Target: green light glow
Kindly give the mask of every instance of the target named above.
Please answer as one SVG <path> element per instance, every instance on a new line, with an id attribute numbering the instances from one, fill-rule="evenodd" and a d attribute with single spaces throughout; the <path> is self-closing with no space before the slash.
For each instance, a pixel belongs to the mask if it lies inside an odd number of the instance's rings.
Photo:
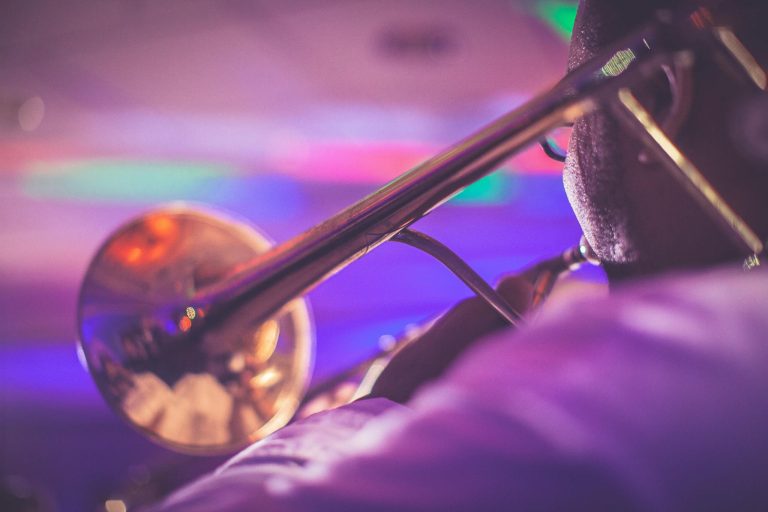
<path id="1" fill-rule="evenodd" d="M 202 163 L 188 163 L 118 159 L 95 159 L 74 161 L 38 163 L 22 175 L 22 189 L 29 197 L 102 201 L 117 201 L 147 203 L 180 199 L 196 199 L 212 193 L 220 186 L 222 177 L 233 174 L 232 170 L 218 165 Z"/>
<path id="2" fill-rule="evenodd" d="M 454 205 L 465 205 L 469 206 L 480 205 L 488 205 L 503 204 L 509 201 L 514 194 L 514 178 L 512 174 L 499 170 L 473 183 L 452 199 L 450 203 Z"/>
<path id="3" fill-rule="evenodd" d="M 578 2 L 573 1 L 551 0 L 543 0 L 537 3 L 536 8 L 537 14 L 553 28 L 557 33 L 567 41 L 570 41 L 578 7 Z"/>

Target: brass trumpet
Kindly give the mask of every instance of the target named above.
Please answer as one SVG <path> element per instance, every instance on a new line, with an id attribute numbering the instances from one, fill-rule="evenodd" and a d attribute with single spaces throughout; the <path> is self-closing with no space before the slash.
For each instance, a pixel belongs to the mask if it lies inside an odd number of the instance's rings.
<path id="1" fill-rule="evenodd" d="M 711 45 L 719 40 L 711 17 L 697 11 L 660 19 L 641 28 L 570 73 L 553 88 L 415 168 L 325 222 L 274 248 L 264 236 L 240 222 L 178 205 L 152 212 L 125 224 L 103 244 L 92 261 L 81 287 L 78 312 L 80 345 L 96 383 L 113 409 L 148 436 L 170 448 L 193 453 L 213 453 L 233 450 L 266 435 L 290 421 L 301 403 L 310 371 L 313 347 L 308 310 L 300 295 L 385 241 L 397 241 L 422 249 L 443 262 L 511 324 L 519 320 L 517 313 L 448 248 L 412 229 L 411 225 L 524 147 L 601 106 L 616 108 L 634 133 L 670 168 L 751 254 L 763 251 L 759 238 L 720 200 L 713 199 L 704 181 L 690 178 L 691 162 L 669 149 L 664 132 L 632 94 L 631 87 L 657 74 L 662 67 L 678 69 L 690 66 L 698 52 L 711 51 Z M 593 257 L 583 240 L 579 245 L 537 266 L 536 302 L 547 295 L 557 275 Z"/>

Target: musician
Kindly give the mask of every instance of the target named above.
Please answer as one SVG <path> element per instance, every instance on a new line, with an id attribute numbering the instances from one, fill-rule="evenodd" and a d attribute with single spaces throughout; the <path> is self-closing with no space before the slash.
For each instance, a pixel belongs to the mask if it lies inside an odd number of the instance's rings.
<path id="1" fill-rule="evenodd" d="M 464 301 L 437 322 L 430 331 L 395 357 L 367 399 L 299 421 L 247 449 L 216 472 L 177 492 L 155 510 L 363 511 L 538 510 L 768 510 L 768 273 L 764 268 L 742 271 L 743 251 L 642 146 L 604 109 L 575 123 L 565 174 L 565 187 L 588 240 L 605 268 L 612 287 L 611 297 L 573 301 L 543 312 L 535 322 L 517 330 L 500 329 L 501 322 L 477 300 Z M 748 84 L 727 85 L 711 65 L 699 69 L 685 123 L 669 126 L 685 152 L 694 155 L 718 191 L 765 240 L 768 235 L 768 114 L 765 93 Z M 617 2 L 613 0 L 584 0 L 578 13 L 569 65 L 575 66 L 661 8 L 683 4 L 675 1 Z M 763 67 L 768 66 L 768 41 L 761 23 L 768 18 L 765 2 L 755 2 L 753 10 L 734 27 L 741 40 Z M 635 92 L 654 114 L 663 119 L 674 110 L 668 77 L 661 75 Z M 519 309 L 525 309 L 531 286 L 524 278 L 507 278 L 500 290 Z"/>

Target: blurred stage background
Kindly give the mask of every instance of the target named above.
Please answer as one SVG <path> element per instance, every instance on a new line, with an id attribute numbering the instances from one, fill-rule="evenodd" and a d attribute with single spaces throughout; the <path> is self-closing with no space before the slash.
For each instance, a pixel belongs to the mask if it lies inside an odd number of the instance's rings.
<path id="1" fill-rule="evenodd" d="M 550 85 L 562 76 L 576 7 L 573 1 L 537 0 L 342 0 L 320 1 L 298 0 L 4 0 L 0 8 L 0 421 L 0 475 L 6 488 L 30 486 L 57 511 L 122 510 L 123 504 L 106 500 L 171 486 L 221 461 L 172 455 L 143 439 L 109 412 L 75 354 L 75 302 L 80 279 L 100 242 L 130 216 L 170 201 L 186 200 L 222 208 L 251 220 L 280 242 L 310 227 Z M 577 241 L 580 233 L 562 190 L 559 163 L 549 160 L 539 148 L 531 148 L 416 225 L 453 248 L 490 281 Z M 397 335 L 469 294 L 461 283 L 426 256 L 402 245 L 385 245 L 311 292 L 318 348 L 315 379 L 369 354 L 382 335 Z"/>

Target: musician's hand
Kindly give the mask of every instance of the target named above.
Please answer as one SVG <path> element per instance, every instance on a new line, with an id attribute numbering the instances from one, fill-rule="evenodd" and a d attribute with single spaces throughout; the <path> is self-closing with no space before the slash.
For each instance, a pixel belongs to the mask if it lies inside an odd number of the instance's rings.
<path id="1" fill-rule="evenodd" d="M 368 397 L 384 397 L 399 403 L 406 403 L 420 386 L 441 376 L 466 349 L 492 332 L 510 326 L 501 316 L 478 297 L 474 297 L 460 302 L 439 319 L 425 332 L 397 352 L 375 383 Z M 524 277 L 512 276 L 504 279 L 497 288 L 499 292 L 515 310 L 523 314 L 529 307 L 532 291 L 532 284 Z"/>

